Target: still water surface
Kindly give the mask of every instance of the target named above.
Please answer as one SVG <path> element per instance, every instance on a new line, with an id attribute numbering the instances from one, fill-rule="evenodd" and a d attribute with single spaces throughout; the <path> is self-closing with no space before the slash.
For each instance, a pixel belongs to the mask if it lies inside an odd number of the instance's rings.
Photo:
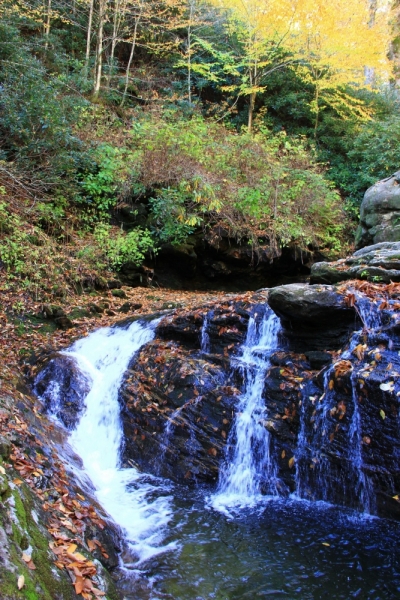
<path id="1" fill-rule="evenodd" d="M 360 515 L 354 512 L 321 503 L 272 499 L 257 510 L 251 509 L 243 510 L 232 519 L 206 506 L 207 499 L 201 491 L 192 492 L 174 487 L 174 516 L 166 541 L 179 541 L 179 549 L 154 558 L 145 565 L 141 565 L 141 574 L 151 582 L 151 589 L 146 591 L 140 584 L 140 575 L 135 582 L 126 582 L 125 593 L 129 599 L 214 600 L 242 600 L 264 598 L 323 599 L 345 599 L 355 598 L 372 600 L 400 598 L 400 525 L 394 522 Z"/>

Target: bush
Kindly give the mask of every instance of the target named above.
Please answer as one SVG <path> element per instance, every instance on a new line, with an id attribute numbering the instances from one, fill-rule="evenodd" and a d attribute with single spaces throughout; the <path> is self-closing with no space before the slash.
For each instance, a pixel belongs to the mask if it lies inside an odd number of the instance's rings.
<path id="1" fill-rule="evenodd" d="M 311 244 L 333 251 L 339 250 L 344 235 L 345 220 L 341 207 L 341 200 L 301 138 L 290 138 L 283 132 L 274 135 L 265 128 L 253 137 L 246 133 L 237 134 L 214 122 L 195 116 L 188 120 L 167 112 L 164 119 L 141 122 L 131 132 L 131 144 L 136 150 L 134 180 L 145 188 L 149 197 L 151 225 L 156 236 L 163 242 L 180 243 L 198 227 L 208 228 L 218 223 L 229 229 L 230 235 L 249 240 L 255 247 L 261 239 L 282 246 L 295 243 L 305 247 Z"/>

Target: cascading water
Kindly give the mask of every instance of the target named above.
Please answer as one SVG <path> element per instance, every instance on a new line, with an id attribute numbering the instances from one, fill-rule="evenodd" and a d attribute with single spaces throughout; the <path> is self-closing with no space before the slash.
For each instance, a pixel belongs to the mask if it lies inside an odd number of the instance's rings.
<path id="1" fill-rule="evenodd" d="M 69 438 L 72 448 L 82 459 L 84 472 L 94 485 L 96 495 L 100 503 L 113 519 L 122 529 L 133 554 L 139 562 L 173 547 L 163 545 L 164 531 L 171 517 L 171 500 L 168 486 L 152 476 L 140 474 L 135 468 L 120 468 L 120 451 L 123 438 L 118 397 L 118 391 L 124 374 L 132 357 L 142 346 L 154 337 L 154 321 L 145 325 L 135 321 L 127 328 L 104 328 L 75 343 L 65 354 L 74 358 L 83 377 L 91 379 L 91 388 L 85 399 L 85 411 Z M 57 396 L 57 387 L 53 386 L 52 392 L 55 408 L 60 405 Z"/>
<path id="2" fill-rule="evenodd" d="M 320 499 L 331 502 L 343 502 L 369 515 L 374 511 L 375 500 L 372 485 L 363 468 L 361 419 L 356 385 L 358 374 L 350 360 L 359 341 L 360 332 L 356 332 L 352 337 L 349 346 L 339 357 L 337 361 L 324 375 L 324 391 L 322 396 L 314 395 L 309 396 L 307 387 L 303 393 L 300 426 L 296 455 L 296 495 L 301 498 Z M 356 293 L 356 304 L 364 329 L 370 332 L 375 331 L 382 326 L 381 318 L 376 305 L 363 295 Z M 347 389 L 340 395 L 335 388 L 335 374 L 344 368 L 349 374 L 351 403 Z M 347 425 L 342 427 L 341 421 L 348 410 L 350 414 Z M 335 439 L 338 434 L 341 441 L 339 446 L 335 447 Z M 339 422 L 333 418 L 339 414 Z"/>
<path id="3" fill-rule="evenodd" d="M 210 340 L 208 330 L 210 321 L 211 321 L 214 314 L 214 311 L 211 311 L 207 312 L 204 318 L 203 325 L 201 331 L 201 352 L 206 353 L 210 352 Z"/>
<path id="4" fill-rule="evenodd" d="M 382 325 L 381 314 L 378 309 L 375 303 L 370 300 L 370 299 L 359 292 L 357 292 L 355 305 L 358 312 L 365 328 L 369 331 L 379 329 Z"/>
<path id="5" fill-rule="evenodd" d="M 280 321 L 268 308 L 258 324 L 257 315 L 250 317 L 246 340 L 243 346 L 241 357 L 236 360 L 243 377 L 243 391 L 240 398 L 234 424 L 228 437 L 226 462 L 220 469 L 220 478 L 217 492 L 212 499 L 212 506 L 218 510 L 255 505 L 263 498 L 261 491 L 266 492 L 270 495 L 277 495 L 276 480 L 276 469 L 270 453 L 270 435 L 264 425 L 265 401 L 262 396 L 267 369 L 270 365 L 269 357 L 273 350 L 277 349 Z"/>

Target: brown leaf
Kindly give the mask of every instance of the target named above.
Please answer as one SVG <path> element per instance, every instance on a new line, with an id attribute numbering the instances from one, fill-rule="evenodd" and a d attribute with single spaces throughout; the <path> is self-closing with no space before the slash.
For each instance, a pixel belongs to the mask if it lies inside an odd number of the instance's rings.
<path id="1" fill-rule="evenodd" d="M 77 594 L 81 594 L 83 590 L 83 579 L 81 576 L 77 576 L 75 582 L 74 581 L 75 590 Z"/>

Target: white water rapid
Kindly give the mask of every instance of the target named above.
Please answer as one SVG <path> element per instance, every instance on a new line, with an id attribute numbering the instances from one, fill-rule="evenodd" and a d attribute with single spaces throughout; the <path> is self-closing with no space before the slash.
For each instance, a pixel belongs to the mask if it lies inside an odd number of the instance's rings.
<path id="1" fill-rule="evenodd" d="M 81 458 L 83 462 L 84 472 L 92 482 L 99 502 L 112 518 L 122 529 L 132 552 L 137 560 L 137 564 L 157 554 L 173 548 L 173 544 L 167 546 L 163 544 L 165 529 L 171 517 L 171 500 L 167 485 L 157 478 L 141 474 L 134 468 L 120 468 L 120 452 L 123 436 L 118 398 L 118 391 L 124 374 L 132 357 L 140 348 L 154 337 L 154 322 L 146 324 L 134 322 L 127 328 L 103 328 L 76 342 L 65 354 L 74 357 L 83 376 L 90 377 L 92 383 L 90 391 L 85 400 L 85 410 L 76 428 L 71 434 L 69 440 L 73 449 Z"/>
<path id="2" fill-rule="evenodd" d="M 277 348 L 280 323 L 276 315 L 267 309 L 259 324 L 256 315 L 250 318 L 246 339 L 242 349 L 242 356 L 237 360 L 238 366 L 242 373 L 244 382 L 234 424 L 229 435 L 227 447 L 227 459 L 220 471 L 220 478 L 217 492 L 211 499 L 211 505 L 216 509 L 226 513 L 231 509 L 254 506 L 265 498 L 261 491 L 266 492 L 271 496 L 277 496 L 276 480 L 276 470 L 270 455 L 270 435 L 264 424 L 265 400 L 262 396 L 266 373 L 270 365 L 269 356 Z"/>

